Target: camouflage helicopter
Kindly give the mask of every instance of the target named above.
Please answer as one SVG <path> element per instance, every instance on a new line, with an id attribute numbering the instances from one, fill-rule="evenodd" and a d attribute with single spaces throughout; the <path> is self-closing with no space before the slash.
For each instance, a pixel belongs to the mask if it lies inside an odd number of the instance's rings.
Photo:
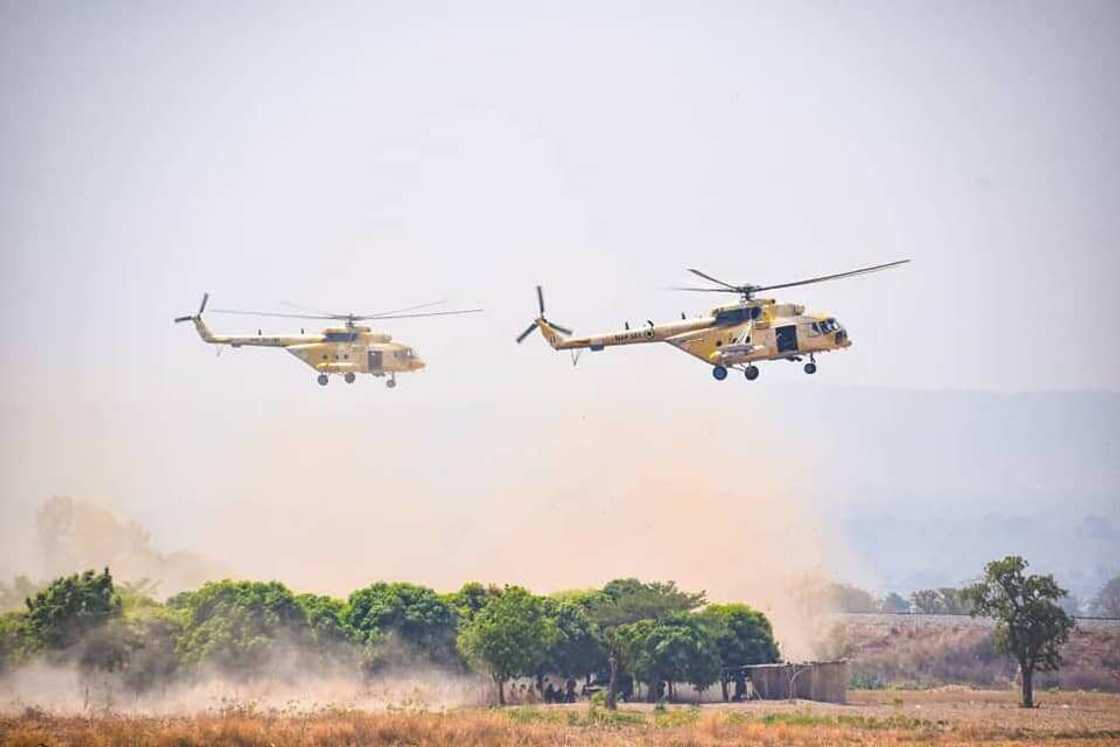
<path id="1" fill-rule="evenodd" d="M 299 335 L 268 336 L 263 334 L 235 336 L 213 334 L 202 318 L 209 298 L 208 293 L 203 296 L 198 313 L 174 318 L 175 323 L 191 321 L 204 342 L 238 348 L 243 346 L 283 348 L 318 372 L 317 382 L 326 387 L 331 375 L 342 375 L 346 383 L 353 383 L 360 372 L 377 377 L 387 377 L 386 387 L 396 387 L 396 373 L 419 371 L 426 365 L 412 347 L 393 340 L 391 335 L 355 323 L 362 321 L 444 316 L 477 313 L 480 309 L 407 313 L 441 304 L 436 302 L 365 315 L 316 312 L 309 314 L 263 312 L 228 309 L 212 309 L 210 313 L 337 321 L 343 326 L 328 327 L 317 333 L 306 333 L 301 329 Z"/>
<path id="2" fill-rule="evenodd" d="M 516 340 L 519 344 L 538 328 L 554 350 L 572 350 L 574 363 L 582 350 L 600 351 L 609 346 L 665 342 L 711 365 L 713 378 L 723 381 L 731 368 L 742 370 L 747 380 L 756 380 L 760 372 L 756 362 L 772 360 L 808 361 L 803 365 L 806 374 L 817 372 L 816 354 L 850 347 L 852 343 L 847 331 L 834 317 L 806 312 L 804 306 L 755 296 L 759 292 L 810 284 L 865 274 L 903 265 L 911 260 L 905 259 L 849 271 L 774 285 L 731 284 L 693 268 L 687 270 L 709 283 L 710 287 L 677 287 L 673 289 L 694 292 L 735 294 L 740 298 L 737 303 L 715 307 L 702 317 L 688 318 L 682 313 L 681 320 L 659 324 L 647 321 L 645 326 L 633 330 L 627 322 L 625 329 L 577 338 L 571 330 L 546 319 L 542 288 L 537 286 L 539 315 Z"/>

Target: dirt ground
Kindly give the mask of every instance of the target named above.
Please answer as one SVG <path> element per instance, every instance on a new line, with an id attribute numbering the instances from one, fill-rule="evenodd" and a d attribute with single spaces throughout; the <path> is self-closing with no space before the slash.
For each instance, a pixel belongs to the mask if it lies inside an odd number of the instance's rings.
<path id="1" fill-rule="evenodd" d="M 327 709 L 306 713 L 235 708 L 177 717 L 95 715 L 61 716 L 33 710 L 0 717 L 0 745 L 237 745 L 247 747 L 274 745 L 495 745 L 720 745 L 724 744 L 815 745 L 847 744 L 876 746 L 918 744 L 955 745 L 1120 745 L 1120 695 L 1082 692 L 1039 693 L 1040 707 L 1028 710 L 1017 707 L 1014 693 L 954 688 L 920 691 L 853 691 L 848 706 L 803 701 L 673 706 L 661 711 L 647 705 L 627 705 L 614 714 L 584 705 L 437 710 L 409 709 L 377 712 Z"/>

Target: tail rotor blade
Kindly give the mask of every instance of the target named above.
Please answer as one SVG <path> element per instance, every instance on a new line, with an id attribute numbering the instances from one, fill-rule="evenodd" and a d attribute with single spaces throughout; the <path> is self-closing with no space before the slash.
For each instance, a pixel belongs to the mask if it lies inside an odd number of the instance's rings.
<path id="1" fill-rule="evenodd" d="M 174 323 L 179 323 L 187 321 L 191 321 L 194 317 L 189 315 L 187 316 L 182 316 L 174 318 Z"/>
<path id="2" fill-rule="evenodd" d="M 209 296 L 208 292 L 204 294 L 197 315 L 201 316 L 207 304 Z"/>
<path id="3" fill-rule="evenodd" d="M 550 326 L 559 331 L 569 336 L 573 334 L 572 330 L 555 323 L 549 322 Z"/>
<path id="4" fill-rule="evenodd" d="M 543 317 L 545 308 L 544 306 L 542 286 L 536 286 L 536 290 L 538 297 L 538 303 L 541 317 Z"/>
<path id="5" fill-rule="evenodd" d="M 516 338 L 516 342 L 519 344 L 533 332 L 538 327 L 538 323 L 535 320 L 523 333 Z"/>

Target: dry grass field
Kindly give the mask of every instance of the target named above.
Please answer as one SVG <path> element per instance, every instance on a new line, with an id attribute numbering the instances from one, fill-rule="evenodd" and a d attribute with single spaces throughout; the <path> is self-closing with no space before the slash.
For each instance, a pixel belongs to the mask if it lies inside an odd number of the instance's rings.
<path id="1" fill-rule="evenodd" d="M 748 744 L 773 745 L 896 745 L 919 744 L 954 745 L 1114 745 L 1120 743 L 1120 696 L 1096 693 L 1041 693 L 1041 707 L 1031 710 L 1017 709 L 1013 693 L 947 688 L 923 691 L 853 691 L 850 706 L 802 702 L 672 707 L 662 712 L 647 706 L 627 706 L 614 715 L 585 705 L 501 709 L 391 710 L 380 712 L 329 709 L 306 713 L 237 707 L 188 717 L 100 716 L 56 716 L 32 710 L 0 718 L 0 744 L 32 747 L 42 745 L 158 745 L 162 746 L 227 745 L 239 747 L 357 745 L 691 745 Z"/>
<path id="2" fill-rule="evenodd" d="M 971 685 L 986 688 L 1006 688 L 1014 686 L 1018 669 L 1013 661 L 995 652 L 991 621 L 966 617 L 932 616 L 846 615 L 832 629 L 830 655 L 849 659 L 853 677 L 864 687 L 882 686 L 923 688 L 951 684 Z M 1080 620 L 1068 642 L 1062 649 L 1063 662 L 1059 672 L 1037 674 L 1036 688 L 1082 689 L 1120 692 L 1120 624 Z"/>

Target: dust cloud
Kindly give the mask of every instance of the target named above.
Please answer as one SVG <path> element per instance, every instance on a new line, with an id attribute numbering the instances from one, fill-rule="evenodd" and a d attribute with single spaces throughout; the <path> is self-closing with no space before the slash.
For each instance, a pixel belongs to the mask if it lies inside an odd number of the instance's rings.
<path id="1" fill-rule="evenodd" d="M 172 715 L 212 712 L 256 711 L 280 711 L 291 714 L 330 709 L 380 710 L 413 708 L 426 710 L 485 705 L 491 701 L 493 685 L 487 678 L 444 671 L 419 665 L 370 676 L 349 675 L 336 672 L 305 670 L 285 676 L 262 677 L 249 680 L 234 680 L 213 672 L 200 672 L 189 680 L 170 679 L 166 685 L 139 693 L 124 686 L 116 675 L 109 673 L 88 674 L 73 666 L 60 666 L 37 662 L 0 677 L 0 713 L 18 713 L 29 707 L 62 714 L 117 713 L 122 714 Z"/>

